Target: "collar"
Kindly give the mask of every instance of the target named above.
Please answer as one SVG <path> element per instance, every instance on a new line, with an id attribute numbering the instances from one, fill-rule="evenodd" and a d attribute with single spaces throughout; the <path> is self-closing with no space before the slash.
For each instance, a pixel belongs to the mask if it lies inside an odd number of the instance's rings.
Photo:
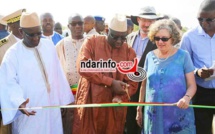
<path id="1" fill-rule="evenodd" d="M 213 36 L 214 37 L 210 37 L 203 29 L 200 25 L 198 25 L 197 30 L 197 34 L 201 36 L 213 38 L 215 38 L 215 32 Z"/>
<path id="2" fill-rule="evenodd" d="M 50 38 L 54 36 L 55 32 L 54 30 L 52 35 L 46 36 L 43 34 L 41 35 L 46 38 Z"/>
<path id="3" fill-rule="evenodd" d="M 85 38 L 84 37 L 81 39 L 75 39 L 71 38 L 72 40 L 72 42 L 80 42 L 84 41 Z"/>
<path id="4" fill-rule="evenodd" d="M 197 31 L 198 35 L 207 36 L 207 32 L 206 34 L 205 32 L 201 26 L 199 25 L 198 24 Z"/>

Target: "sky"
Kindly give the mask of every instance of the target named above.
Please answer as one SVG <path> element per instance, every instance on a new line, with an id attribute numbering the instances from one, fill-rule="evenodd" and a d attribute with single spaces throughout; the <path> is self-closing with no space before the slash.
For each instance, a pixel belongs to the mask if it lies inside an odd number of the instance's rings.
<path id="1" fill-rule="evenodd" d="M 75 13 L 79 13 L 84 17 L 87 15 L 93 15 L 93 16 L 97 15 L 104 16 L 106 19 L 105 23 L 109 23 L 114 14 L 119 13 L 129 15 L 134 15 L 138 14 L 140 9 L 145 6 L 153 6 L 158 14 L 167 14 L 176 17 L 181 20 L 182 26 L 189 28 L 195 27 L 198 23 L 197 19 L 197 14 L 200 4 L 204 0 L 33 0 L 0 0 L 1 6 L 0 10 L 0 14 L 5 15 L 9 14 L 24 7 L 28 12 L 37 12 L 39 16 L 41 13 L 48 12 L 52 13 L 54 17 L 55 22 L 59 22 L 66 26 L 68 18 L 71 14 Z"/>

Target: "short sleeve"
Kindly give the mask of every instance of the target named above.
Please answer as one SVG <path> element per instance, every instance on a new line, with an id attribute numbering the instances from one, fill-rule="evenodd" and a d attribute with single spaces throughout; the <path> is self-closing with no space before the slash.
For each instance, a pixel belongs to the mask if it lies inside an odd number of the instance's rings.
<path id="1" fill-rule="evenodd" d="M 186 50 L 185 52 L 184 65 L 184 70 L 185 74 L 189 73 L 195 70 L 195 68 L 192 61 L 190 56 L 188 52 Z"/>
<path id="2" fill-rule="evenodd" d="M 191 55 L 192 50 L 191 52 L 191 43 L 189 39 L 189 35 L 188 37 L 187 33 L 185 33 L 182 38 L 182 39 L 180 43 L 181 49 L 188 51 Z"/>
<path id="3" fill-rule="evenodd" d="M 144 62 L 144 67 L 143 67 L 146 72 L 147 72 L 148 68 L 148 60 L 150 52 L 146 55 L 145 64 Z"/>

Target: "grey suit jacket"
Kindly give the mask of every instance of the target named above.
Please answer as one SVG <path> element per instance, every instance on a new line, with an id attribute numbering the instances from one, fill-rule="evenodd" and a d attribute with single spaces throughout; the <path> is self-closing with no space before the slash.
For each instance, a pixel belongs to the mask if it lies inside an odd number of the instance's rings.
<path id="1" fill-rule="evenodd" d="M 146 47 L 144 52 L 143 53 L 138 65 L 138 66 L 143 67 L 144 65 L 145 60 L 147 53 L 157 48 L 157 46 L 149 40 Z M 127 36 L 127 40 L 128 46 L 129 44 L 132 48 L 134 44 L 134 42 L 140 31 L 139 30 L 135 32 L 133 32 Z"/>
<path id="2" fill-rule="evenodd" d="M 138 64 L 139 67 L 143 67 L 144 66 L 145 60 L 147 53 L 157 48 L 157 46 L 149 40 L 145 49 Z M 127 44 L 132 47 L 134 44 L 136 38 L 139 33 L 139 31 L 135 32 L 133 32 L 127 36 Z M 139 97 L 139 93 L 141 85 L 142 82 L 139 82 L 137 92 L 132 96 L 131 97 L 131 101 L 134 102 L 138 102 Z"/>

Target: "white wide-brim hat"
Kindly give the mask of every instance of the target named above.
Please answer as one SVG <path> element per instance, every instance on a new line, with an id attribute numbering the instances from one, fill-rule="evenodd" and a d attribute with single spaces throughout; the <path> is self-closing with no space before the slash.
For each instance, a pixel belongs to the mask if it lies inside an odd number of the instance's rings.
<path id="1" fill-rule="evenodd" d="M 157 16 L 156 12 L 154 8 L 155 7 L 147 6 L 147 7 L 141 8 L 141 10 L 139 14 L 137 15 L 131 15 L 131 19 L 134 24 L 139 25 L 137 21 L 137 17 L 143 18 L 146 19 L 155 20 L 161 17 Z"/>

